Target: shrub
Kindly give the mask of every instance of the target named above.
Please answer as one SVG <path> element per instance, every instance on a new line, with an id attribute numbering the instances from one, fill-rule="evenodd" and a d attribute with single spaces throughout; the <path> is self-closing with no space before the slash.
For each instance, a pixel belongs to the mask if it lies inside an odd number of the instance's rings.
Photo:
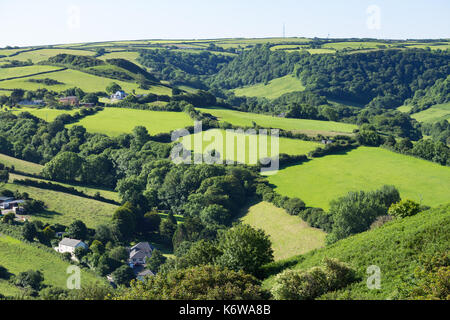
<path id="1" fill-rule="evenodd" d="M 357 280 L 356 273 L 351 267 L 344 263 L 336 259 L 325 258 L 323 262 L 327 279 L 328 286 L 328 290 L 331 291 L 337 290 L 345 287 L 351 283 Z"/>
<path id="2" fill-rule="evenodd" d="M 370 228 L 371 230 L 376 228 L 380 227 L 386 223 L 393 220 L 393 217 L 390 215 L 385 215 L 377 217 L 377 219 L 371 224 Z"/>
<path id="3" fill-rule="evenodd" d="M 297 215 L 302 211 L 305 209 L 305 204 L 301 199 L 297 198 L 291 198 L 285 202 L 284 207 L 289 214 L 293 215 Z"/>
<path id="4" fill-rule="evenodd" d="M 404 218 L 410 216 L 412 216 L 420 212 L 420 205 L 412 200 L 407 199 L 399 202 L 395 203 L 390 206 L 388 211 L 389 215 L 390 215 L 397 218 Z"/>

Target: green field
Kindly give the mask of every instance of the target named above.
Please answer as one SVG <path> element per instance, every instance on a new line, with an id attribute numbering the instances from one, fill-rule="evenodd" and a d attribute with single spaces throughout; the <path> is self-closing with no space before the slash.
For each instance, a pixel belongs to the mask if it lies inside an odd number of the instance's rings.
<path id="1" fill-rule="evenodd" d="M 314 249 L 322 247 L 325 242 L 325 232 L 319 229 L 313 228 L 296 216 L 290 216 L 284 209 L 276 208 L 273 204 L 266 202 L 261 202 L 251 206 L 240 220 L 244 223 L 248 224 L 256 228 L 263 229 L 269 235 L 274 253 L 275 260 L 284 259 L 296 255 L 305 253 Z"/>
<path id="2" fill-rule="evenodd" d="M 156 134 L 165 132 L 169 133 L 170 131 L 183 128 L 187 126 L 192 126 L 193 122 L 187 114 L 183 112 L 176 112 L 154 111 L 119 108 L 106 108 L 94 115 L 83 118 L 82 120 L 68 126 L 79 125 L 84 126 L 89 132 L 106 134 L 112 136 L 117 136 L 123 133 L 131 133 L 135 126 L 145 126 L 150 134 Z"/>
<path id="3" fill-rule="evenodd" d="M 14 114 L 18 114 L 24 112 L 28 112 L 35 116 L 44 120 L 48 122 L 52 122 L 56 117 L 62 114 L 69 114 L 73 115 L 74 114 L 78 111 L 77 109 L 69 110 L 64 110 L 48 108 L 42 108 L 26 107 L 22 107 L 20 108 L 13 108 L 12 111 Z"/>
<path id="4" fill-rule="evenodd" d="M 269 182 L 275 185 L 278 192 L 291 197 L 299 197 L 309 206 L 315 206 L 328 209 L 330 201 L 344 195 L 349 191 L 370 190 L 376 189 L 385 184 L 395 185 L 399 189 L 402 198 L 408 198 L 429 206 L 435 206 L 450 202 L 449 192 L 450 188 L 450 168 L 424 160 L 396 153 L 380 148 L 361 147 L 341 155 L 331 155 L 315 159 L 301 165 L 288 167 L 269 177 Z"/>
<path id="5" fill-rule="evenodd" d="M 22 193 L 27 192 L 31 198 L 44 201 L 47 206 L 46 211 L 42 213 L 30 216 L 30 220 L 40 220 L 51 224 L 58 223 L 68 225 L 78 219 L 82 220 L 89 228 L 93 228 L 100 224 L 108 223 L 117 207 L 111 204 L 60 192 L 16 184 L 8 183 L 3 187 L 13 191 L 17 190 Z"/>
<path id="6" fill-rule="evenodd" d="M 58 67 L 42 65 L 34 65 L 30 66 L 19 67 L 9 68 L 1 68 L 0 71 L 0 80 L 5 79 L 16 77 L 22 77 L 38 73 L 52 71 L 57 70 L 62 68 Z M 0 81 L 0 87 L 2 83 Z"/>
<path id="7" fill-rule="evenodd" d="M 42 270 L 44 277 L 44 284 L 56 286 L 62 288 L 66 288 L 66 284 L 68 276 L 67 272 L 67 268 L 70 264 L 62 260 L 57 253 L 49 252 L 45 249 L 36 247 L 6 235 L 0 234 L 0 265 L 4 266 L 11 273 L 16 275 L 22 272 L 30 270 Z M 0 294 L 7 296 L 13 296 L 19 292 L 16 287 L 9 285 L 2 280 L 0 283 Z M 91 283 L 97 281 L 101 280 L 92 273 L 81 269 L 81 286 L 85 283 Z M 53 250 L 49 248 L 47 250 Z"/>
<path id="8" fill-rule="evenodd" d="M 11 157 L 3 154 L 0 154 L 0 163 L 2 163 L 9 167 L 14 166 L 16 170 L 32 174 L 39 174 L 42 170 L 43 166 L 30 162 Z"/>
<path id="9" fill-rule="evenodd" d="M 443 120 L 450 120 L 450 103 L 446 103 L 444 104 L 434 105 L 431 107 L 425 110 L 411 115 L 411 117 L 415 119 L 420 122 L 435 122 Z"/>
<path id="10" fill-rule="evenodd" d="M 404 105 L 397 108 L 397 110 L 401 112 L 408 113 L 413 107 L 409 105 Z"/>
<path id="11" fill-rule="evenodd" d="M 294 264 L 293 269 L 304 270 L 321 265 L 324 258 L 336 258 L 351 265 L 355 270 L 360 280 L 337 292 L 338 297 L 332 295 L 332 299 L 360 300 L 375 299 L 386 300 L 395 299 L 399 288 L 412 281 L 411 276 L 423 255 L 433 255 L 449 251 L 450 205 L 441 207 L 420 213 L 414 216 L 394 221 L 374 230 L 361 233 L 339 241 L 333 245 L 307 253 L 303 255 L 286 260 L 286 266 Z M 381 271 L 381 288 L 377 290 L 370 290 L 367 286 L 367 269 L 371 264 L 379 267 Z M 263 286 L 268 289 L 273 286 L 275 277 L 271 276 L 263 282 Z"/>
<path id="12" fill-rule="evenodd" d="M 99 59 L 103 60 L 112 59 L 125 59 L 130 61 L 142 67 L 137 61 L 138 56 L 139 58 L 139 53 L 137 52 L 127 51 L 124 51 L 120 52 L 115 52 L 107 53 L 99 57 Z"/>
<path id="13" fill-rule="evenodd" d="M 13 89 L 20 88 L 26 90 L 36 90 L 45 87 L 54 91 L 62 91 L 69 88 L 78 87 L 87 92 L 92 92 L 105 91 L 105 89 L 111 82 L 115 82 L 121 86 L 128 94 L 133 90 L 138 94 L 148 93 L 151 92 L 160 95 L 170 95 L 172 91 L 168 88 L 163 86 L 153 86 L 148 90 L 144 90 L 140 89 L 138 84 L 134 83 L 96 76 L 79 71 L 67 69 L 63 71 L 24 78 L 4 81 L 0 81 L 0 88 L 7 89 Z M 41 83 L 37 83 L 29 82 L 30 79 L 44 79 L 49 78 L 64 83 L 61 85 L 57 85 L 47 86 Z"/>
<path id="14" fill-rule="evenodd" d="M 196 153 L 200 153 L 200 147 L 195 150 L 195 137 L 203 137 L 202 153 L 209 151 L 216 150 L 222 155 L 221 159 L 232 160 L 242 163 L 251 164 L 255 164 L 260 158 L 276 156 L 281 153 L 292 155 L 299 155 L 306 154 L 321 145 L 315 142 L 298 140 L 298 139 L 279 138 L 279 152 L 276 146 L 272 146 L 272 139 L 269 134 L 267 138 L 267 149 L 262 149 L 259 147 L 261 135 L 253 136 L 247 134 L 235 133 L 230 134 L 230 139 L 234 139 L 234 150 L 231 155 L 227 151 L 227 147 L 232 144 L 227 144 L 228 140 L 226 130 L 212 129 L 182 138 L 181 141 L 186 149 L 192 150 Z M 271 148 L 274 147 L 273 153 Z M 241 151 L 242 156 L 239 155 Z"/>
<path id="15" fill-rule="evenodd" d="M 329 48 L 338 50 L 347 49 L 357 50 L 358 49 L 377 49 L 379 45 L 380 46 L 384 46 L 389 47 L 393 46 L 390 44 L 379 42 L 336 42 L 334 43 L 327 43 L 322 46 L 324 48 Z"/>
<path id="16" fill-rule="evenodd" d="M 51 57 L 60 54 L 84 55 L 93 55 L 96 53 L 93 51 L 82 50 L 60 49 L 41 49 L 37 50 L 20 53 L 17 56 L 1 58 L 0 61 L 5 60 L 12 60 L 25 61 L 30 60 L 35 63 L 46 60 Z"/>
<path id="17" fill-rule="evenodd" d="M 258 84 L 246 87 L 235 89 L 232 91 L 238 96 L 261 97 L 271 99 L 275 99 L 286 93 L 297 91 L 302 91 L 305 89 L 300 80 L 296 77 L 292 75 L 288 75 L 283 77 L 271 80 L 267 85 L 263 84 Z"/>
<path id="18" fill-rule="evenodd" d="M 237 111 L 229 109 L 215 108 L 196 108 L 205 113 L 209 113 L 216 117 L 221 121 L 225 121 L 237 126 L 252 126 L 252 122 L 254 122 L 261 127 L 300 131 L 307 133 L 310 132 L 317 132 L 325 134 L 328 132 L 339 132 L 350 133 L 358 127 L 356 125 L 329 121 L 324 121 L 304 119 L 298 119 L 275 117 L 274 116 L 251 113 Z"/>

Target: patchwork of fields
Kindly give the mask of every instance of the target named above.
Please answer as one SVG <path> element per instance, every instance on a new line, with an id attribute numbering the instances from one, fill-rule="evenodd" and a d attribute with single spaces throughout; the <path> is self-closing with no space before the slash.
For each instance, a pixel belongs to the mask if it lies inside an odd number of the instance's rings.
<path id="1" fill-rule="evenodd" d="M 288 167 L 269 177 L 269 182 L 275 185 L 278 192 L 291 197 L 299 197 L 309 206 L 315 206 L 328 209 L 330 201 L 351 191 L 368 190 L 374 190 L 385 184 L 394 185 L 399 189 L 402 198 L 408 198 L 426 205 L 435 206 L 449 202 L 450 178 L 450 168 L 424 160 L 392 152 L 381 148 L 360 147 L 345 154 L 333 155 L 315 159 L 301 165 Z"/>

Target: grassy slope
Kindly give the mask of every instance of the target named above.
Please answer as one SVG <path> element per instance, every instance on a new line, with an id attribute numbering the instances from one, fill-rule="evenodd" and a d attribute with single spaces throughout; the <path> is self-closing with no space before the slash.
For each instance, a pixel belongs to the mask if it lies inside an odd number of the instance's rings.
<path id="1" fill-rule="evenodd" d="M 0 80 L 10 78 L 17 77 L 21 77 L 29 75 L 38 73 L 51 71 L 61 69 L 60 67 L 56 67 L 43 65 L 34 65 L 30 66 L 19 67 L 9 68 L 1 68 L 0 71 Z"/>
<path id="2" fill-rule="evenodd" d="M 272 242 L 272 247 L 274 251 L 274 256 L 275 260 L 285 259 L 294 255 L 305 253 L 313 249 L 319 248 L 324 246 L 325 234 L 322 230 L 311 227 L 298 217 L 289 215 L 284 209 L 277 208 L 273 204 L 266 202 L 261 202 L 251 206 L 240 220 L 245 223 L 257 228 L 263 229 L 269 236 Z"/>
<path id="3" fill-rule="evenodd" d="M 320 131 L 341 132 L 350 133 L 358 127 L 356 125 L 336 122 L 302 119 L 294 119 L 275 117 L 267 115 L 243 112 L 228 109 L 216 108 L 196 108 L 205 113 L 209 113 L 217 117 L 220 121 L 225 121 L 237 126 L 252 126 L 253 121 L 259 126 L 271 128 L 277 128 L 286 130 L 305 131 L 305 132 L 312 131 Z"/>
<path id="4" fill-rule="evenodd" d="M 53 121 L 56 117 L 62 114 L 70 114 L 72 115 L 78 111 L 80 111 L 76 109 L 72 110 L 63 110 L 47 108 L 37 108 L 27 107 L 24 107 L 20 108 L 13 108 L 12 111 L 13 113 L 18 114 L 22 112 L 28 112 L 32 114 L 37 117 L 49 122 Z"/>
<path id="5" fill-rule="evenodd" d="M 75 220 L 80 219 L 90 228 L 96 227 L 97 225 L 109 222 L 117 206 L 110 204 L 90 199 L 64 193 L 43 189 L 15 184 L 11 183 L 5 184 L 5 188 L 13 191 L 17 190 L 20 192 L 27 192 L 31 198 L 41 200 L 48 206 L 44 213 L 32 215 L 31 220 L 35 219 L 50 223 L 59 223 L 67 226 Z"/>
<path id="6" fill-rule="evenodd" d="M 2 163 L 9 167 L 14 166 L 16 170 L 32 174 L 39 174 L 42 170 L 43 166 L 30 162 L 11 157 L 3 154 L 0 154 L 0 163 Z"/>
<path id="7" fill-rule="evenodd" d="M 36 90 L 45 87 L 54 91 L 62 91 L 74 87 L 78 87 L 87 92 L 93 92 L 104 91 L 107 86 L 112 82 L 116 82 L 118 84 L 128 93 L 134 90 L 138 94 L 148 93 L 150 92 L 161 95 L 170 95 L 172 91 L 168 88 L 163 86 L 153 86 L 148 90 L 143 90 L 139 88 L 138 84 L 134 83 L 96 76 L 79 71 L 69 69 L 64 71 L 25 78 L 5 81 L 0 81 L 0 88 L 9 89 L 21 88 L 25 90 Z M 41 83 L 33 83 L 26 80 L 32 79 L 43 79 L 48 78 L 64 83 L 65 84 L 59 85 L 46 86 Z"/>
<path id="8" fill-rule="evenodd" d="M 446 251 L 450 250 L 450 204 L 417 214 L 418 215 L 389 223 L 380 228 L 362 233 L 342 240 L 328 247 L 310 252 L 304 255 L 290 259 L 292 261 L 299 261 L 293 268 L 298 269 L 306 269 L 319 265 L 325 257 L 339 259 L 350 264 L 356 269 L 362 280 L 347 287 L 340 292 L 345 298 L 360 299 L 384 299 L 395 298 L 396 287 L 402 285 L 407 278 L 411 275 L 417 266 L 417 262 L 420 255 Z M 366 270 L 369 265 L 377 265 L 381 270 L 381 290 L 368 290 L 366 284 L 367 279 Z M 264 281 L 264 287 L 269 288 L 274 284 L 274 275 Z"/>
<path id="9" fill-rule="evenodd" d="M 352 190 L 366 190 L 375 189 L 385 184 L 395 185 L 400 191 L 402 197 L 411 199 L 427 205 L 434 206 L 450 202 L 448 190 L 450 190 L 450 168 L 446 167 L 424 160 L 396 153 L 380 148 L 361 147 L 346 154 L 338 155 L 330 155 L 322 158 L 318 158 L 304 164 L 285 168 L 269 178 L 269 182 L 275 185 L 278 192 L 291 197 L 296 196 L 300 198 L 310 206 L 316 206 L 327 209 L 331 200 L 343 195 Z"/>
<path id="10" fill-rule="evenodd" d="M 1 265 L 7 268 L 9 272 L 17 275 L 21 272 L 29 270 L 39 270 L 43 271 L 44 277 L 44 284 L 65 288 L 68 275 L 66 272 L 67 268 L 70 264 L 62 260 L 56 253 L 54 254 L 11 237 L 0 234 L 0 257 Z M 18 293 L 17 289 L 9 285 L 2 281 L 0 284 L 0 294 L 7 295 L 14 295 Z M 81 270 L 81 285 L 99 280 L 99 278 L 89 272 Z"/>
<path id="11" fill-rule="evenodd" d="M 238 96 L 261 97 L 272 99 L 277 98 L 286 93 L 297 91 L 302 91 L 306 88 L 304 88 L 299 79 L 292 75 L 288 75 L 283 77 L 271 80 L 266 86 L 262 83 L 246 87 L 235 89 L 232 91 Z"/>
<path id="12" fill-rule="evenodd" d="M 238 151 L 243 150 L 245 147 L 245 163 L 250 164 L 256 164 L 250 161 L 250 154 L 254 154 L 257 153 L 259 158 L 260 151 L 259 150 L 260 136 L 255 137 L 257 142 L 255 145 L 254 140 L 250 139 L 250 135 L 245 135 L 245 145 L 241 146 L 238 137 L 241 137 L 245 134 L 233 133 L 232 136 L 235 140 L 234 156 L 227 153 L 226 130 L 212 129 L 203 132 L 203 144 L 202 153 L 214 149 L 223 155 L 222 159 L 228 159 L 238 161 Z M 279 138 L 279 152 L 274 145 L 274 152 L 272 153 L 271 137 L 268 135 L 267 142 L 267 154 L 262 153 L 263 157 L 270 156 L 274 156 L 280 153 L 295 155 L 307 154 L 308 152 L 317 148 L 320 144 L 314 142 L 298 140 L 298 139 Z M 182 142 L 186 149 L 191 150 L 195 150 L 194 139 L 195 134 L 182 138 Z M 214 135 L 219 135 L 214 137 L 214 142 L 212 142 L 205 136 L 205 132 Z M 225 141 L 221 148 L 220 144 L 215 144 L 216 138 L 220 141 Z M 199 153 L 199 151 L 195 151 L 195 153 Z M 201 134 L 197 133 L 198 137 Z M 242 160 L 238 162 L 244 162 Z"/>
<path id="13" fill-rule="evenodd" d="M 411 117 L 415 119 L 420 122 L 435 122 L 443 120 L 449 120 L 450 122 L 450 103 L 444 103 L 446 104 L 441 104 L 435 105 L 425 110 L 411 115 Z"/>
<path id="14" fill-rule="evenodd" d="M 29 59 L 34 63 L 46 60 L 50 57 L 60 54 L 86 55 L 93 55 L 96 53 L 92 51 L 82 50 L 60 49 L 41 49 L 37 50 L 25 52 L 12 57 L 1 58 L 0 61 L 5 60 L 13 60 L 26 61 Z"/>
<path id="15" fill-rule="evenodd" d="M 129 133 L 137 126 L 145 126 L 148 130 L 150 134 L 155 134 L 183 128 L 190 125 L 192 126 L 193 122 L 187 114 L 183 112 L 173 112 L 153 111 L 118 108 L 105 108 L 104 110 L 99 112 L 94 115 L 83 118 L 83 119 L 75 124 L 82 125 L 90 132 L 107 134 L 112 136 L 116 136 L 125 133 Z"/>

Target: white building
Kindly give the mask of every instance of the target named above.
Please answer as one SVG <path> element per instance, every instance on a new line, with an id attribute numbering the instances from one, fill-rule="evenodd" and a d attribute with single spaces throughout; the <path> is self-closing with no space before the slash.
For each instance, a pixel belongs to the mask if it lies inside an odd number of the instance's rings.
<path id="1" fill-rule="evenodd" d="M 124 99 L 127 95 L 124 91 L 120 90 L 115 93 L 116 94 L 111 95 L 111 100 L 120 100 Z"/>
<path id="2" fill-rule="evenodd" d="M 58 247 L 54 249 L 59 252 L 62 253 L 69 252 L 73 254 L 74 253 L 76 248 L 81 247 L 85 248 L 83 249 L 88 249 L 88 246 L 83 241 L 74 239 L 67 238 L 63 238 L 59 243 Z"/>
<path id="3" fill-rule="evenodd" d="M 153 249 L 148 242 L 140 242 L 134 246 L 129 249 L 129 264 L 134 266 L 139 265 L 143 265 L 146 263 L 146 259 L 151 257 L 151 256 Z"/>

